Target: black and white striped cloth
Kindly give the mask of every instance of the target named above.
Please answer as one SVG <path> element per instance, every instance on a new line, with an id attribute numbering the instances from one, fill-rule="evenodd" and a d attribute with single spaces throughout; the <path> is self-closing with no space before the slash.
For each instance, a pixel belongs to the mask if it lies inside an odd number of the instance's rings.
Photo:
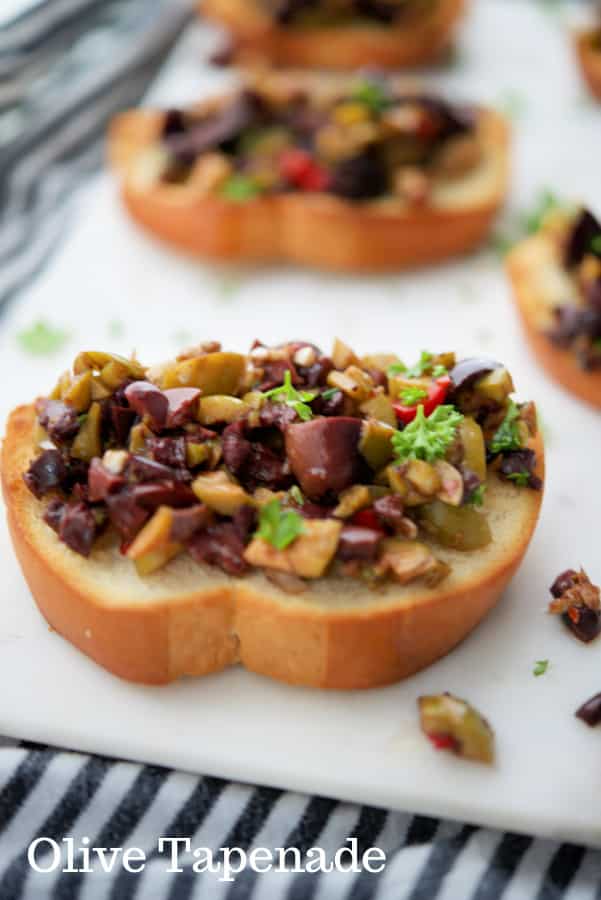
<path id="1" fill-rule="evenodd" d="M 0 900 L 47 898 L 97 900 L 217 898 L 277 900 L 435 900 L 601 900 L 601 853 L 575 846 L 400 813 L 226 781 L 8 740 L 0 743 Z M 5 0 L 0 5 L 0 309 L 38 277 L 76 212 L 75 191 L 100 164 L 104 126 L 113 112 L 136 102 L 187 20 L 189 10 L 173 0 L 30 0 L 21 16 L 8 24 L 2 19 Z M 387 865 L 381 874 L 269 872 L 259 875 L 247 868 L 233 883 L 220 882 L 215 874 L 167 874 L 165 860 L 156 853 L 159 835 L 192 838 L 192 847 L 239 847 L 249 852 L 255 847 L 321 847 L 331 856 L 350 836 L 357 839 L 359 853 L 374 845 L 386 852 Z M 93 846 L 142 848 L 149 861 L 143 873 L 39 874 L 28 865 L 27 846 L 40 835 L 56 841 L 72 837 L 77 848 L 85 835 Z"/>

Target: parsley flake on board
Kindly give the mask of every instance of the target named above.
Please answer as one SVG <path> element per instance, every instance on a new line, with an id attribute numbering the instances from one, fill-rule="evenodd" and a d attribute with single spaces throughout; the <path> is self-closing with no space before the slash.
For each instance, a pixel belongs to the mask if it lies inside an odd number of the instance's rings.
<path id="1" fill-rule="evenodd" d="M 423 388 L 416 386 L 407 386 L 400 391 L 399 398 L 405 406 L 414 406 L 421 400 L 427 398 L 428 392 Z"/>
<path id="2" fill-rule="evenodd" d="M 18 343 L 24 351 L 30 354 L 39 356 L 50 355 L 60 350 L 67 341 L 69 337 L 68 332 L 62 329 L 53 327 L 43 320 L 39 320 L 30 327 L 20 332 L 17 336 Z"/>
<path id="3" fill-rule="evenodd" d="M 533 670 L 533 674 L 536 678 L 546 673 L 549 666 L 549 660 L 547 659 L 535 661 L 535 664 Z"/>
<path id="4" fill-rule="evenodd" d="M 503 421 L 491 439 L 489 447 L 491 453 L 495 454 L 520 449 L 522 445 L 518 426 L 519 416 L 519 409 L 516 403 L 510 398 L 507 412 Z"/>
<path id="5" fill-rule="evenodd" d="M 276 498 L 263 506 L 259 512 L 259 526 L 254 536 L 261 538 L 279 550 L 283 550 L 287 547 L 300 535 L 304 532 L 304 520 L 295 510 L 282 508 L 280 501 Z"/>
<path id="6" fill-rule="evenodd" d="M 424 414 L 424 406 L 419 404 L 415 418 L 401 431 L 396 431 L 392 438 L 392 443 L 395 454 L 395 460 L 397 464 L 413 459 L 419 459 L 431 462 L 443 457 L 447 449 L 455 438 L 457 427 L 464 417 L 452 405 L 440 405 L 427 418 Z"/>
<path id="7" fill-rule="evenodd" d="M 294 388 L 292 384 L 290 370 L 286 370 L 283 384 L 264 393 L 263 397 L 281 402 L 294 409 L 301 420 L 306 421 L 311 420 L 313 413 L 308 403 L 315 399 L 317 392 L 313 391 L 299 391 Z"/>

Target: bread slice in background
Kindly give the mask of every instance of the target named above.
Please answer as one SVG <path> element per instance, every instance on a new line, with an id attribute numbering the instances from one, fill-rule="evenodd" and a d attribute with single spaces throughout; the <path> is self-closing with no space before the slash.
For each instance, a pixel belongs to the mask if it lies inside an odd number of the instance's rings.
<path id="1" fill-rule="evenodd" d="M 302 594 L 284 593 L 259 572 L 243 578 L 232 578 L 211 567 L 197 565 L 186 553 L 172 561 L 162 571 L 144 578 L 137 575 L 132 563 L 119 553 L 117 539 L 108 534 L 87 560 L 70 550 L 42 520 L 43 504 L 30 493 L 21 477 L 34 455 L 34 406 L 21 406 L 11 413 L 2 452 L 2 482 L 12 540 L 26 579 L 40 611 L 55 630 L 106 669 L 125 679 L 151 684 L 163 684 L 184 676 L 205 675 L 238 663 L 255 672 L 296 685 L 342 689 L 368 688 L 401 680 L 438 659 L 459 643 L 497 602 L 527 550 L 539 513 L 543 493 L 518 487 L 489 472 L 485 507 L 494 540 L 478 552 L 463 553 L 436 546 L 436 557 L 450 564 L 453 570 L 440 586 L 429 588 L 418 583 L 402 586 L 392 583 L 376 593 L 350 578 L 328 577 L 312 582 Z M 538 455 L 538 475 L 543 475 L 543 448 L 539 437 L 532 444 Z"/>
<path id="2" fill-rule="evenodd" d="M 436 60 L 450 44 L 455 30 L 465 10 L 465 0 L 437 0 L 431 12 L 397 25 L 361 22 L 355 25 L 311 27 L 283 27 L 277 24 L 257 0 L 203 0 L 199 7 L 199 13 L 226 27 L 234 45 L 235 62 L 263 61 L 276 66 L 334 69 L 352 69 L 367 66 L 395 69 L 419 65 Z"/>
<path id="3" fill-rule="evenodd" d="M 330 194 L 286 193 L 262 197 L 243 203 L 233 203 L 214 196 L 196 196 L 192 187 L 167 185 L 148 178 L 145 163 L 149 149 L 158 143 L 164 117 L 160 111 L 136 110 L 119 115 L 112 123 L 109 136 L 109 159 L 120 181 L 123 202 L 132 218 L 147 231 L 180 251 L 208 260 L 238 262 L 271 262 L 280 260 L 325 270 L 371 272 L 410 268 L 470 252 L 484 241 L 505 198 L 509 179 L 509 128 L 505 119 L 491 110 L 479 110 L 477 134 L 483 149 L 482 163 L 464 176 L 436 184 L 430 202 L 422 207 L 406 206 L 394 197 L 366 203 L 352 203 Z"/>
<path id="4" fill-rule="evenodd" d="M 577 55 L 584 78 L 591 92 L 597 99 L 601 100 L 601 49 L 593 43 L 593 39 L 599 34 L 599 29 L 583 31 L 575 36 L 575 46 Z"/>
<path id="5" fill-rule="evenodd" d="M 508 255 L 506 263 L 519 313 L 529 345 L 544 368 L 552 378 L 577 397 L 596 408 L 601 409 L 601 371 L 587 372 L 580 366 L 576 356 L 571 350 L 562 348 L 553 343 L 547 335 L 548 330 L 554 323 L 553 308 L 572 300 L 576 303 L 576 285 L 562 266 L 558 244 L 547 234 L 541 232 L 522 241 L 513 248 Z"/>

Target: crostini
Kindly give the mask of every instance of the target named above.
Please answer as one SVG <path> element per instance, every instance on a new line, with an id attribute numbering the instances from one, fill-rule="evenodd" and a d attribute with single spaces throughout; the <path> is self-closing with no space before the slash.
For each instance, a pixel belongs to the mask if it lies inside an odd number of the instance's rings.
<path id="1" fill-rule="evenodd" d="M 255 672 L 293 684 L 340 689 L 366 688 L 397 681 L 430 664 L 460 642 L 495 604 L 524 556 L 539 514 L 544 460 L 533 403 L 515 403 L 510 372 L 497 362 L 424 352 L 410 369 L 395 355 L 358 356 L 339 340 L 328 357 L 311 343 L 297 341 L 271 348 L 256 341 L 248 355 L 223 351 L 218 343 L 202 344 L 154 368 L 103 352 L 82 352 L 48 397 L 12 411 L 2 452 L 2 481 L 12 539 L 26 579 L 42 614 L 56 631 L 111 672 L 131 681 L 160 684 L 188 675 L 203 675 L 239 663 Z"/>
<path id="2" fill-rule="evenodd" d="M 282 260 L 330 270 L 373 271 L 412 267 L 470 251 L 484 240 L 507 191 L 509 131 L 503 118 L 491 110 L 454 105 L 437 96 L 407 91 L 377 78 L 330 80 L 284 75 L 258 80 L 252 87 L 188 110 L 153 111 L 137 110 L 120 115 L 111 127 L 109 145 L 111 160 L 120 180 L 123 201 L 132 218 L 150 232 L 180 250 L 208 260 L 264 262 Z"/>
<path id="3" fill-rule="evenodd" d="M 203 0 L 199 11 L 226 28 L 231 44 L 231 55 L 236 62 L 264 61 L 277 66 L 351 70 L 363 66 L 395 69 L 422 64 L 436 60 L 450 44 L 465 7 L 465 0 L 324 0 L 285 0 L 275 4 L 266 0 Z"/>
<path id="4" fill-rule="evenodd" d="M 507 267 L 527 339 L 533 351 L 549 374 L 558 382 L 582 400 L 597 408 L 601 408 L 601 224 L 588 209 L 570 213 L 559 211 L 552 212 L 544 221 L 539 231 L 516 245 L 508 254 Z"/>
<path id="5" fill-rule="evenodd" d="M 601 100 L 601 26 L 578 33 L 575 40 L 577 55 L 584 78 L 591 92 L 597 99 Z"/>

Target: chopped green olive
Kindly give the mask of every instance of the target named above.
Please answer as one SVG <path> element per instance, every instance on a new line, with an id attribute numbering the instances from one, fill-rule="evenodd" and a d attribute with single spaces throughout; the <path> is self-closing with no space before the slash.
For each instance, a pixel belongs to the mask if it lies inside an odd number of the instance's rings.
<path id="1" fill-rule="evenodd" d="M 73 458 L 89 462 L 94 458 L 102 455 L 101 426 L 102 409 L 100 403 L 94 402 L 91 406 L 74 440 L 70 451 Z"/>
<path id="2" fill-rule="evenodd" d="M 422 731 L 431 741 L 436 748 L 448 750 L 464 758 L 492 765 L 494 758 L 494 734 L 489 724 L 472 705 L 448 693 L 437 695 L 421 696 L 418 701 Z"/>
<path id="3" fill-rule="evenodd" d="M 220 351 L 169 364 L 162 373 L 161 388 L 166 389 L 181 387 L 195 387 L 201 390 L 203 396 L 214 395 L 236 395 L 240 389 L 246 366 L 246 361 L 244 355 Z"/>
<path id="4" fill-rule="evenodd" d="M 418 507 L 418 512 L 421 526 L 436 540 L 444 546 L 463 551 L 467 551 L 479 549 L 489 544 L 492 539 L 490 528 L 486 517 L 471 506 L 454 507 L 435 499 L 431 502 Z"/>

